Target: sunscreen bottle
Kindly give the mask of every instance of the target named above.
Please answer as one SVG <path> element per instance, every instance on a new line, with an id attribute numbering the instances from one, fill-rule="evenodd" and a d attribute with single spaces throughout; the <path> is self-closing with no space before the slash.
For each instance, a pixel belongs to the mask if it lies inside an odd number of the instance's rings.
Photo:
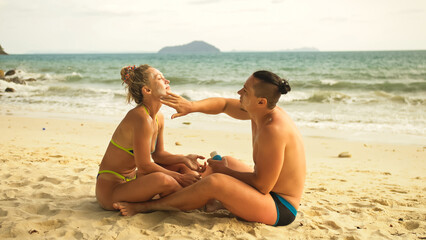
<path id="1" fill-rule="evenodd" d="M 222 157 L 215 151 L 214 151 L 210 153 L 210 157 L 211 156 L 213 160 L 222 160 Z"/>

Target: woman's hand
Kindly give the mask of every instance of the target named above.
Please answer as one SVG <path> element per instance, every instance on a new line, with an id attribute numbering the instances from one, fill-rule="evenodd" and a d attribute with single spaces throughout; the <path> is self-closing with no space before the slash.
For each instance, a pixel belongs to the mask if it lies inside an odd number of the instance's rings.
<path id="1" fill-rule="evenodd" d="M 226 157 L 222 157 L 222 160 L 214 160 L 211 158 L 207 160 L 208 164 L 211 168 L 214 173 L 226 173 L 226 171 L 228 168 L 228 163 L 226 159 Z"/>
<path id="2" fill-rule="evenodd" d="M 160 101 L 164 104 L 175 109 L 177 112 L 170 117 L 173 119 L 179 117 L 184 116 L 191 112 L 192 104 L 193 103 L 189 101 L 180 96 L 169 91 L 168 91 L 166 96 L 163 96 Z"/>
<path id="3" fill-rule="evenodd" d="M 198 176 L 193 174 L 183 174 L 177 173 L 172 176 L 182 187 L 186 187 L 192 184 L 201 179 L 201 177 L 199 174 Z"/>
<path id="4" fill-rule="evenodd" d="M 189 154 L 183 157 L 183 162 L 186 166 L 192 170 L 199 172 L 204 172 L 204 171 L 206 167 L 206 163 L 203 164 L 205 165 L 202 165 L 196 160 L 201 159 L 205 159 L 205 157 L 195 154 Z"/>

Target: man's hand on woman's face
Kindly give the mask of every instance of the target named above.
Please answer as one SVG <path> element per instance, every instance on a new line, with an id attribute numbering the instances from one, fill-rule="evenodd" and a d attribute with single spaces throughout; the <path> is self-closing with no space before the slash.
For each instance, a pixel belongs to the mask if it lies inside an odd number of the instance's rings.
<path id="1" fill-rule="evenodd" d="M 174 118 L 184 116 L 191 112 L 190 110 L 192 105 L 192 103 L 184 98 L 178 95 L 171 92 L 172 91 L 167 91 L 167 95 L 162 97 L 160 100 L 161 102 L 162 103 L 170 107 L 175 109 L 178 113 L 173 114 L 171 118 L 174 119 Z"/>

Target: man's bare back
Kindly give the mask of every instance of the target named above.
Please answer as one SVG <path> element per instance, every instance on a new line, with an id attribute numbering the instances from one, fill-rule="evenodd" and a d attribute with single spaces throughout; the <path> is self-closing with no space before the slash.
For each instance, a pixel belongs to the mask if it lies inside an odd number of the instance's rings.
<path id="1" fill-rule="evenodd" d="M 283 109 L 276 107 L 274 112 L 267 123 L 268 127 L 272 126 L 284 134 L 280 135 L 284 139 L 279 139 L 275 136 L 270 136 L 266 138 L 268 142 L 259 142 L 255 140 L 258 138 L 258 132 L 262 132 L 262 126 L 258 127 L 252 121 L 253 151 L 253 158 L 256 167 L 257 156 L 257 149 L 266 144 L 270 144 L 270 141 L 281 142 L 285 145 L 284 156 L 284 161 L 278 178 L 274 187 L 273 187 L 272 191 L 277 193 L 283 197 L 288 201 L 297 209 L 298 209 L 303 191 L 306 172 L 306 166 L 304 148 L 302 137 L 296 126 L 288 115 Z"/>

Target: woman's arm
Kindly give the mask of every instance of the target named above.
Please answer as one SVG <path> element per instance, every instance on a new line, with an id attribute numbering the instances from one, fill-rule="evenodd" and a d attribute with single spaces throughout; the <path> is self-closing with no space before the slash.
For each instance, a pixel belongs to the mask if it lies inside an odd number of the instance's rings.
<path id="1" fill-rule="evenodd" d="M 186 155 L 178 154 L 172 154 L 166 151 L 164 147 L 164 115 L 159 113 L 157 116 L 159 121 L 159 128 L 156 145 L 154 153 L 152 153 L 152 157 L 155 162 L 156 163 L 164 165 L 170 165 L 182 163 L 191 169 L 199 172 L 201 166 L 196 159 L 204 159 L 204 157 L 196 154 L 190 154 Z"/>
<path id="2" fill-rule="evenodd" d="M 171 176 L 180 184 L 183 186 L 187 186 L 198 180 L 195 176 L 191 175 L 181 174 L 180 173 L 168 170 L 151 161 L 151 155 L 150 151 L 151 147 L 151 142 L 153 131 L 150 120 L 145 116 L 140 113 L 130 117 L 132 118 L 129 120 L 133 122 L 134 130 L 133 143 L 135 162 L 137 169 L 138 174 L 146 175 L 150 173 L 157 172 L 161 172 Z"/>

